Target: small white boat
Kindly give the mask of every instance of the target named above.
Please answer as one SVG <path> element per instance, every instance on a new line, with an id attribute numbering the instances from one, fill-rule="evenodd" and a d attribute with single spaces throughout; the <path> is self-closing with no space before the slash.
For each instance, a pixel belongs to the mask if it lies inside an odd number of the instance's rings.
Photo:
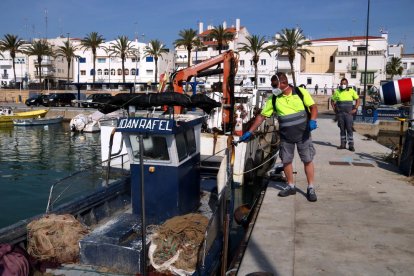
<path id="1" fill-rule="evenodd" d="M 18 126 L 28 126 L 41 125 L 45 125 L 61 123 L 63 119 L 63 117 L 64 116 L 60 115 L 55 117 L 41 118 L 37 118 L 21 119 L 17 119 L 13 120 L 13 125 Z"/>
<path id="2" fill-rule="evenodd" d="M 101 130 L 101 122 L 118 118 L 124 116 L 123 111 L 115 111 L 108 114 L 104 114 L 98 111 L 97 111 L 89 115 L 79 114 L 72 118 L 69 124 L 72 131 L 75 132 L 89 132 L 87 133 L 100 132 Z"/>

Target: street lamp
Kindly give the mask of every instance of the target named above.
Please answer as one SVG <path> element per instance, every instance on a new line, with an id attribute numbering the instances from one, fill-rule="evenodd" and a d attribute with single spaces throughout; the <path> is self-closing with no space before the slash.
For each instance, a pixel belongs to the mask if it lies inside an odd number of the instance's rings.
<path id="1" fill-rule="evenodd" d="M 78 107 L 80 107 L 80 82 L 79 84 L 80 76 L 80 59 L 83 57 L 79 56 L 76 56 L 77 60 L 78 68 L 77 83 L 77 85 L 76 85 L 78 89 Z"/>
<path id="2" fill-rule="evenodd" d="M 138 71 L 138 59 L 140 52 L 139 48 L 135 50 L 135 59 L 136 59 L 135 63 L 135 67 L 134 82 L 134 91 L 135 93 L 136 85 L 136 78 Z"/>

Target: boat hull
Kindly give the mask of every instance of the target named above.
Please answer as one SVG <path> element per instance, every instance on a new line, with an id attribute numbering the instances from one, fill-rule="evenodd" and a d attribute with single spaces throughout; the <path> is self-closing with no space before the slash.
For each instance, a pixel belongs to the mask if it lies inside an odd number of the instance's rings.
<path id="1" fill-rule="evenodd" d="M 15 113 L 12 115 L 0 115 L 0 125 L 9 125 L 13 124 L 13 120 L 25 119 L 36 118 L 41 118 L 45 116 L 47 114 L 48 110 L 42 110 L 44 109 L 40 110 L 36 110 L 21 112 Z"/>
<path id="2" fill-rule="evenodd" d="M 13 125 L 18 126 L 28 126 L 45 125 L 61 123 L 63 120 L 63 116 L 55 116 L 57 117 L 47 118 L 37 118 L 21 119 L 13 120 Z"/>

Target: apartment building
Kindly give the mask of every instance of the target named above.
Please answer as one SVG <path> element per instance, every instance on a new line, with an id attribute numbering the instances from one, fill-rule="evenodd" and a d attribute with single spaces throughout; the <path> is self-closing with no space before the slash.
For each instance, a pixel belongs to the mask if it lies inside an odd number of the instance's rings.
<path id="1" fill-rule="evenodd" d="M 347 78 L 350 85 L 354 85 L 359 90 L 364 87 L 365 73 L 366 36 L 353 36 L 351 37 L 337 37 L 311 40 L 312 46 L 306 47 L 314 52 L 311 54 L 306 54 L 305 58 L 301 58 L 301 70 L 298 78 L 300 83 L 304 83 L 309 87 L 314 87 L 317 83 L 320 88 L 326 86 L 331 90 L 337 86 L 342 78 Z M 386 78 L 385 68 L 388 54 L 388 34 L 384 32 L 379 36 L 369 36 L 368 41 L 367 74 L 367 84 L 368 88 L 372 86 L 380 86 L 380 81 Z"/>
<path id="2" fill-rule="evenodd" d="M 15 62 L 16 82 L 17 82 L 16 86 L 23 89 L 27 88 L 28 82 L 30 77 L 28 65 L 29 63 L 27 56 L 21 53 L 17 53 L 15 58 Z M 0 56 L 0 87 L 3 88 L 14 86 L 14 76 L 12 60 L 10 56 L 9 52 L 3 52 L 3 57 Z"/>
<path id="3" fill-rule="evenodd" d="M 144 49 L 148 44 L 136 40 L 130 42 L 130 46 L 134 49 L 126 58 L 124 64 L 125 82 L 130 83 L 136 83 L 138 90 L 143 89 L 142 83 L 151 83 L 155 81 L 155 61 L 153 57 L 145 55 Z M 110 48 L 116 43 L 116 39 L 102 43 L 97 51 L 95 70 L 96 70 L 95 81 L 97 84 L 106 82 L 113 83 L 111 88 L 117 87 L 116 83 L 123 83 L 122 64 L 121 57 L 111 54 Z M 72 39 L 73 45 L 77 47 L 76 54 L 80 58 L 75 60 L 74 69 L 74 81 L 84 83 L 93 83 L 93 55 L 92 50 L 81 48 L 81 39 Z M 174 68 L 174 57 L 173 53 L 167 53 L 158 59 L 158 81 L 160 74 L 165 73 L 171 74 Z M 110 88 L 106 86 L 102 88 Z"/>
<path id="4" fill-rule="evenodd" d="M 218 46 L 218 42 L 208 37 L 214 27 L 215 26 L 209 25 L 204 30 L 204 23 L 199 21 L 198 30 L 198 35 L 203 45 L 191 51 L 190 65 L 197 64 L 212 57 L 219 55 Z M 282 61 L 278 63 L 276 58 L 277 54 L 272 52 L 272 55 L 265 54 L 261 55 L 258 65 L 258 88 L 270 88 L 270 77 L 276 72 L 278 64 L 280 69 L 291 68 L 286 66 L 286 63 Z M 254 84 L 254 69 L 252 61 L 252 54 L 249 53 L 239 52 L 239 59 L 238 70 L 235 79 L 236 89 L 249 88 L 253 88 Z M 222 23 L 224 29 L 234 34 L 234 39 L 230 41 L 223 47 L 223 51 L 228 50 L 232 50 L 236 52 L 241 47 L 241 43 L 247 43 L 247 38 L 250 34 L 246 27 L 242 26 L 240 19 L 236 19 L 235 24 L 228 26 L 226 21 Z M 183 47 L 178 47 L 175 49 L 176 69 L 179 70 L 187 67 L 187 61 L 188 51 Z M 210 89 L 213 84 L 219 81 L 219 76 L 208 76 L 210 77 L 197 78 L 197 81 L 204 82 L 204 85 L 198 86 Z M 274 43 L 274 38 L 269 38 L 269 45 Z"/>

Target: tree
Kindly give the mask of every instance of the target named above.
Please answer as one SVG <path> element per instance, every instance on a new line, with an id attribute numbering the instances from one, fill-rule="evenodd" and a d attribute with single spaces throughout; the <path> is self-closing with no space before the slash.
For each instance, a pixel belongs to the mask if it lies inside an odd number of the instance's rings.
<path id="1" fill-rule="evenodd" d="M 59 46 L 57 50 L 56 51 L 57 56 L 65 57 L 68 65 L 67 68 L 67 84 L 69 83 L 70 73 L 70 68 L 72 60 L 72 59 L 76 57 L 75 53 L 76 49 L 76 47 L 72 46 L 69 40 L 65 41 L 63 46 Z"/>
<path id="2" fill-rule="evenodd" d="M 191 54 L 191 50 L 195 47 L 201 46 L 202 44 L 200 40 L 197 35 L 197 33 L 194 29 L 190 28 L 191 29 L 185 29 L 180 31 L 179 34 L 180 38 L 174 41 L 174 44 L 176 47 L 183 46 L 187 49 L 188 55 L 187 54 L 188 57 L 187 66 L 190 67 Z"/>
<path id="3" fill-rule="evenodd" d="M 265 53 L 269 54 L 270 57 L 271 53 L 275 50 L 273 45 L 265 45 L 267 42 L 264 37 L 262 37 L 257 35 L 247 36 L 246 38 L 248 42 L 246 43 L 240 43 L 241 46 L 238 50 L 242 52 L 251 53 L 255 72 L 255 88 L 257 88 L 257 84 L 258 74 L 257 65 L 261 54 Z"/>
<path id="4" fill-rule="evenodd" d="M 121 58 L 122 74 L 124 84 L 125 82 L 125 61 L 127 56 L 136 54 L 134 52 L 138 49 L 136 49 L 130 44 L 133 42 L 129 41 L 129 40 L 127 36 L 118 36 L 116 43 L 111 43 L 111 45 L 108 51 L 110 56 L 118 56 Z"/>
<path id="5" fill-rule="evenodd" d="M 234 39 L 234 33 L 231 32 L 226 29 L 224 29 L 222 25 L 220 25 L 211 30 L 212 31 L 208 34 L 208 38 L 213 39 L 217 41 L 219 54 L 221 54 L 222 48 L 223 50 L 223 45 L 227 45 L 228 41 L 232 41 L 230 40 Z"/>
<path id="6" fill-rule="evenodd" d="M 279 34 L 280 36 L 276 40 L 277 43 L 275 47 L 281 54 L 285 53 L 288 55 L 288 59 L 290 64 L 293 81 L 294 86 L 296 86 L 296 81 L 293 64 L 295 57 L 297 51 L 302 57 L 305 57 L 305 54 L 310 54 L 314 51 L 302 47 L 306 46 L 310 46 L 311 42 L 305 38 L 303 34 L 301 29 L 297 28 L 293 28 L 291 29 L 285 28 Z"/>
<path id="7" fill-rule="evenodd" d="M 168 49 L 164 47 L 164 46 L 161 41 L 157 40 L 152 40 L 148 43 L 150 44 L 144 48 L 144 52 L 145 56 L 151 56 L 154 58 L 155 64 L 155 82 L 157 82 L 158 74 L 158 60 L 164 53 L 168 53 Z"/>
<path id="8" fill-rule="evenodd" d="M 37 70 L 38 68 L 39 80 L 40 85 L 42 82 L 42 64 L 43 56 L 54 56 L 54 53 L 51 46 L 50 46 L 46 40 L 36 40 L 29 46 L 23 52 L 29 56 L 37 56 L 37 60 L 38 66 Z"/>
<path id="9" fill-rule="evenodd" d="M 0 51 L 9 51 L 12 62 L 14 76 L 14 80 L 15 84 L 17 81 L 16 77 L 15 62 L 16 53 L 22 52 L 21 47 L 24 43 L 25 42 L 16 36 L 18 35 L 6 34 L 2 40 L 0 40 Z"/>
<path id="10" fill-rule="evenodd" d="M 91 32 L 85 37 L 81 40 L 81 46 L 84 50 L 85 52 L 88 48 L 92 51 L 93 57 L 93 83 L 95 83 L 96 70 L 96 53 L 97 49 L 99 49 L 101 44 L 104 42 L 104 38 L 97 32 Z"/>
<path id="11" fill-rule="evenodd" d="M 392 80 L 395 75 L 399 75 L 401 76 L 403 72 L 402 61 L 401 63 L 401 58 L 396 57 L 392 57 L 390 61 L 387 62 L 386 67 L 386 73 L 392 77 L 390 77 Z"/>

